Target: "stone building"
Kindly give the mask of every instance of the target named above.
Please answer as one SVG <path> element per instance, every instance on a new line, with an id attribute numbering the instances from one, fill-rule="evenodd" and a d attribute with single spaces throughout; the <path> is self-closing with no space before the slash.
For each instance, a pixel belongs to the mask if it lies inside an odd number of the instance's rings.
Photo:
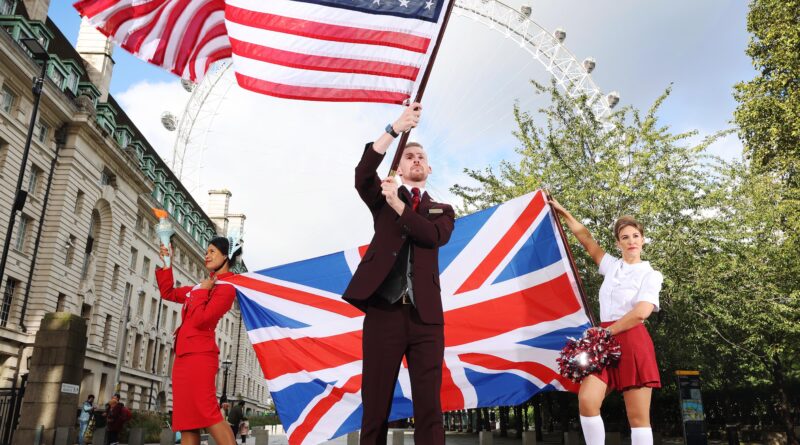
<path id="1" fill-rule="evenodd" d="M 179 305 L 160 301 L 153 270 L 160 262 L 152 206 L 169 210 L 178 231 L 173 238 L 175 279 L 181 284 L 199 282 L 205 273 L 204 256 L 207 241 L 219 231 L 244 224 L 244 216 L 228 214 L 229 191 L 210 192 L 209 212 L 204 211 L 149 144 L 108 91 L 113 69 L 112 45 L 93 27 L 83 24 L 75 48 L 47 16 L 49 0 L 0 0 L 0 215 L 0 232 L 7 229 L 33 102 L 30 82 L 42 69 L 18 41 L 35 37 L 51 55 L 23 184 L 29 198 L 16 220 L 7 264 L 0 283 L 0 388 L 18 385 L 31 352 L 32 340 L 45 313 L 65 310 L 88 320 L 87 353 L 80 398 L 92 392 L 102 404 L 118 389 L 127 405 L 135 409 L 169 410 L 172 404 L 169 377 L 174 357 L 172 333 L 180 321 Z M 227 390 L 229 398 L 241 393 L 250 412 L 262 412 L 269 405 L 269 394 L 243 327 L 237 305 L 221 320 L 217 335 L 222 359 L 232 360 Z M 39 250 L 33 253 L 41 223 Z M 219 371 L 218 388 L 222 390 L 223 371 Z"/>

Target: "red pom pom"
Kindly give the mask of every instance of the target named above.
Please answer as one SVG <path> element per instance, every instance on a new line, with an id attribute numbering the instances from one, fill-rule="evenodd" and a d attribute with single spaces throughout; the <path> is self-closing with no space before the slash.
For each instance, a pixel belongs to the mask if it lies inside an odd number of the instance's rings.
<path id="1" fill-rule="evenodd" d="M 577 383 L 590 374 L 602 371 L 605 367 L 616 365 L 621 355 L 621 347 L 615 338 L 605 329 L 589 328 L 580 339 L 570 338 L 557 359 L 560 374 L 565 377 Z"/>

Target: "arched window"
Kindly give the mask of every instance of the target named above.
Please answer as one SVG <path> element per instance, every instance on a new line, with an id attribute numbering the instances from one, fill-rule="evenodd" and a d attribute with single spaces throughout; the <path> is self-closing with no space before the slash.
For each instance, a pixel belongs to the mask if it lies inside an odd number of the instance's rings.
<path id="1" fill-rule="evenodd" d="M 92 212 L 91 220 L 85 250 L 84 261 L 81 275 L 81 279 L 85 279 L 92 263 L 93 259 L 95 244 L 99 236 L 100 230 L 100 216 L 98 211 L 95 208 Z"/>

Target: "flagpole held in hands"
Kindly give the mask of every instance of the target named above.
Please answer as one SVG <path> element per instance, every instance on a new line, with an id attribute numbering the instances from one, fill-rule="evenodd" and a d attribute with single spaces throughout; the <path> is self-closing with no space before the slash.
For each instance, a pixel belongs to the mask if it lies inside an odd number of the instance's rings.
<path id="1" fill-rule="evenodd" d="M 593 327 L 598 325 L 588 304 L 587 296 L 579 273 L 576 266 L 573 255 L 570 248 L 564 231 L 561 222 L 560 216 L 551 208 L 551 215 L 554 219 L 561 239 L 565 248 L 573 274 L 576 278 L 579 292 L 586 314 Z M 550 192 L 546 189 L 543 190 L 548 201 L 552 199 Z"/>
<path id="2" fill-rule="evenodd" d="M 446 29 L 449 21 L 455 0 L 449 0 L 443 20 L 436 42 L 432 51 L 430 60 L 422 77 L 420 83 L 414 102 L 421 103 L 424 92 L 434 64 Z M 402 156 L 403 151 L 408 141 L 410 135 L 411 129 L 401 135 L 395 155 L 390 166 L 389 177 L 395 177 L 398 166 Z"/>

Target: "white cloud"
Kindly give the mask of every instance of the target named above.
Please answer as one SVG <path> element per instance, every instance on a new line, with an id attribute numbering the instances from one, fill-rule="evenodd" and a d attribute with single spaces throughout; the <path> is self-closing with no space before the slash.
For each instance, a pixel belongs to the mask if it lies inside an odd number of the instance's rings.
<path id="1" fill-rule="evenodd" d="M 172 149 L 175 133 L 167 131 L 162 125 L 160 119 L 162 112 L 169 111 L 180 117 L 189 96 L 181 86 L 179 82 L 159 83 L 145 80 L 133 85 L 125 91 L 114 96 L 115 98 L 138 128 L 144 133 L 148 141 L 163 159 L 167 159 L 171 164 L 172 156 Z"/>

